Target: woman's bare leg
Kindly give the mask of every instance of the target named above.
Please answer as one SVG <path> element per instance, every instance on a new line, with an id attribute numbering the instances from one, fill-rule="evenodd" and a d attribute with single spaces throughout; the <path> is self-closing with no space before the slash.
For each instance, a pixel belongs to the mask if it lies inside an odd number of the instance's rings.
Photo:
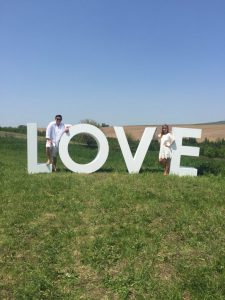
<path id="1" fill-rule="evenodd" d="M 170 158 L 166 159 L 166 160 L 164 172 L 164 175 L 169 175 L 170 169 L 170 165 L 171 159 Z"/>
<path id="2" fill-rule="evenodd" d="M 166 159 L 160 159 L 159 161 L 162 166 L 163 166 L 164 170 L 164 174 L 165 176 L 166 168 L 166 163 L 167 163 Z"/>

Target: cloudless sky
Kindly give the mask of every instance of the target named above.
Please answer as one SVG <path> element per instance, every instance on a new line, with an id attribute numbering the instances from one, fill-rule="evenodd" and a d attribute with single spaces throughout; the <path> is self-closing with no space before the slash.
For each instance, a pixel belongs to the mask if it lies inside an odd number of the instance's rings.
<path id="1" fill-rule="evenodd" d="M 182 124 L 208 122 L 225 120 L 225 0 L 0 0 L 0 126 L 16 126 L 32 122 L 37 123 L 39 127 L 44 127 L 54 119 L 55 114 L 62 114 L 65 122 L 75 124 L 86 118 L 112 125 L 146 125 L 167 123 L 172 124 L 178 123 Z"/>

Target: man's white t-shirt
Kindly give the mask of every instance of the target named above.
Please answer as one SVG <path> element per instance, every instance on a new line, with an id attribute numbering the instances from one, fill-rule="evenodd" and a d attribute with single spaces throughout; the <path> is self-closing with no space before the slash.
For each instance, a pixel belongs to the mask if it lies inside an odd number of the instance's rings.
<path id="1" fill-rule="evenodd" d="M 65 130 L 65 126 L 64 123 L 61 122 L 58 127 L 55 121 L 51 121 L 47 127 L 46 132 L 46 139 L 51 139 L 52 143 L 52 145 L 58 147 L 60 139 Z"/>

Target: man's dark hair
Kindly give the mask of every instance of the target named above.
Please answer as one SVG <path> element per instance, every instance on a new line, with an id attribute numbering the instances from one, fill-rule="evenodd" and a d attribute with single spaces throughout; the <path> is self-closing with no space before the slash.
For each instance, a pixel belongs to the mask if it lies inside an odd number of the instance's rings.
<path id="1" fill-rule="evenodd" d="M 58 114 L 60 115 L 56 115 L 55 118 L 56 120 L 56 118 L 60 118 L 62 121 L 62 115 Z"/>

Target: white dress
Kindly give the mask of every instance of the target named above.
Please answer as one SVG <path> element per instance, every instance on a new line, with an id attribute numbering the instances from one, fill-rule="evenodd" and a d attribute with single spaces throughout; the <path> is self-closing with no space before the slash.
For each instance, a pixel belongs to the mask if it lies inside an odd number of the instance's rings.
<path id="1" fill-rule="evenodd" d="M 171 158 L 172 156 L 172 149 L 171 145 L 173 144 L 174 140 L 174 138 L 172 134 L 170 133 L 169 133 L 162 135 L 160 134 L 159 136 L 160 140 L 160 144 L 159 159 L 164 159 Z"/>

